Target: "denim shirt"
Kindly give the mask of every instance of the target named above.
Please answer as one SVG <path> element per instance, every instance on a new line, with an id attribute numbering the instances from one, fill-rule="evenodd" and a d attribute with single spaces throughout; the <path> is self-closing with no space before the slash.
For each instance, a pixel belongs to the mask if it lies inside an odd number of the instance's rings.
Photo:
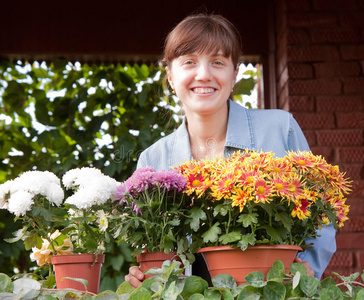
<path id="1" fill-rule="evenodd" d="M 224 149 L 226 157 L 235 151 L 247 149 L 274 153 L 276 157 L 282 157 L 286 155 L 286 151 L 309 150 L 309 147 L 303 133 L 298 124 L 291 114 L 283 110 L 261 110 L 247 109 L 228 99 L 229 113 L 226 140 Z M 184 120 L 177 130 L 171 134 L 162 138 L 141 153 L 139 158 L 137 168 L 151 166 L 158 170 L 162 169 L 167 170 L 172 166 L 176 166 L 192 159 L 188 131 Z M 336 232 L 332 225 L 323 228 L 316 239 L 306 239 L 307 244 L 313 243 L 314 247 L 298 254 L 297 256 L 310 264 L 311 269 L 314 270 L 316 278 L 320 279 L 330 260 L 336 249 L 336 245 L 335 236 Z"/>

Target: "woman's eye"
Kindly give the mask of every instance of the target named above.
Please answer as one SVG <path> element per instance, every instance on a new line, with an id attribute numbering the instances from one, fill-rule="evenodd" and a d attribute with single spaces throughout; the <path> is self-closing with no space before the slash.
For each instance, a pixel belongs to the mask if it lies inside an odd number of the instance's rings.
<path id="1" fill-rule="evenodd" d="M 194 63 L 192 60 L 188 60 L 183 63 L 186 65 L 190 65 Z"/>
<path id="2" fill-rule="evenodd" d="M 214 64 L 217 65 L 223 65 L 223 62 L 221 61 L 215 61 Z"/>

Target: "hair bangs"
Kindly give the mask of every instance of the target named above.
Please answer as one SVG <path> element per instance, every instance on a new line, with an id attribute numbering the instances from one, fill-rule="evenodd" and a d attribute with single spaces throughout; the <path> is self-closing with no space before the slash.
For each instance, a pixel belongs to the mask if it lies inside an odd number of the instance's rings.
<path id="1" fill-rule="evenodd" d="M 195 53 L 200 54 L 204 53 L 215 54 L 220 54 L 226 57 L 231 57 L 234 64 L 237 64 L 239 59 L 241 43 L 240 36 L 235 27 L 223 17 L 219 16 L 196 15 L 188 17 L 179 24 L 167 37 L 165 45 L 164 54 L 162 62 L 165 66 L 170 64 L 172 60 L 181 56 Z"/>

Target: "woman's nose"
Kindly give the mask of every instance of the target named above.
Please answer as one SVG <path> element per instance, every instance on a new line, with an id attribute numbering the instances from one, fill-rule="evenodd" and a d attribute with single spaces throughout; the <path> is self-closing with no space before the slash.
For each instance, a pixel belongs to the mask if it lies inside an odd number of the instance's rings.
<path id="1" fill-rule="evenodd" d="M 212 76 L 211 71 L 208 65 L 202 64 L 197 68 L 196 76 L 196 80 L 204 81 L 208 81 L 211 80 Z"/>

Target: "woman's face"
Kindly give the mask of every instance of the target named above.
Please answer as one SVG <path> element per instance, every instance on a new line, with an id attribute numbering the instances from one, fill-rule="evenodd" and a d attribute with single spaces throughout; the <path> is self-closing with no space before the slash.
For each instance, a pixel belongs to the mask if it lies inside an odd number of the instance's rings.
<path id="1" fill-rule="evenodd" d="M 169 83 L 182 103 L 184 110 L 187 115 L 196 113 L 202 116 L 216 113 L 220 109 L 226 109 L 226 102 L 235 83 L 238 70 L 234 68 L 231 58 L 227 58 L 220 54 L 203 54 L 192 54 L 184 55 L 174 59 L 169 67 L 166 68 Z"/>

